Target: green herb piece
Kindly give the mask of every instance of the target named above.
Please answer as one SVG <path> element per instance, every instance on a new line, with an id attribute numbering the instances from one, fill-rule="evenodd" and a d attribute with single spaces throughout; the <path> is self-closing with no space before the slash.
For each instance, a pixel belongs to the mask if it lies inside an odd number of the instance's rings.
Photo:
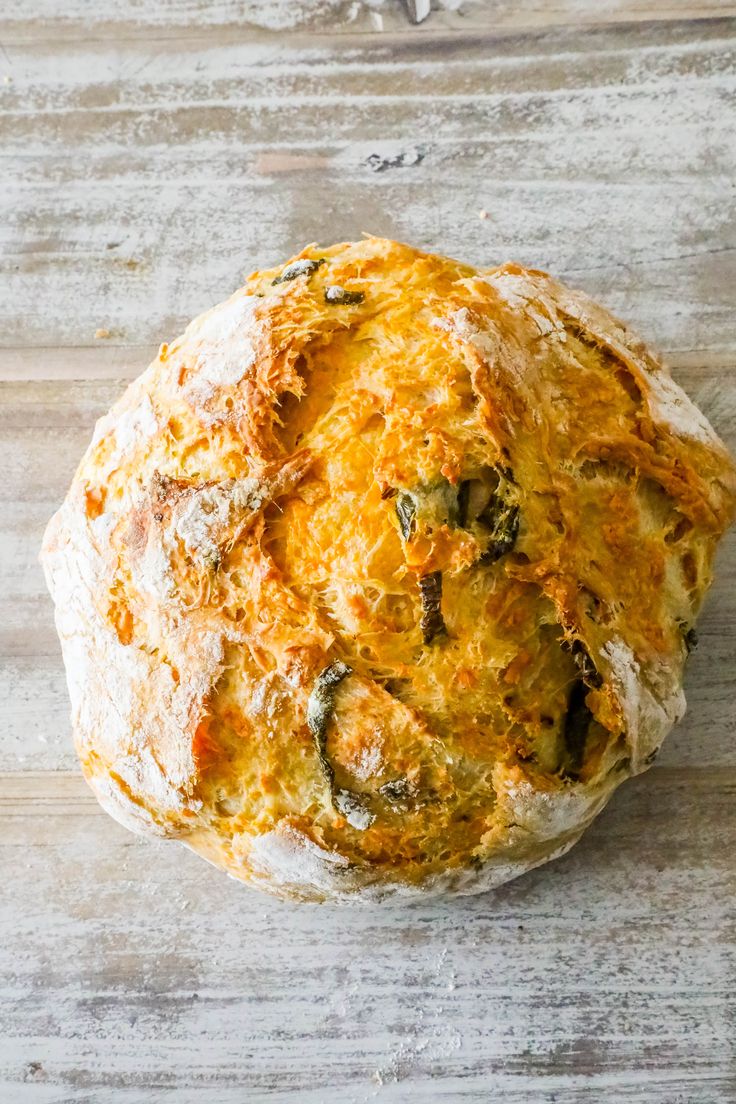
<path id="1" fill-rule="evenodd" d="M 586 704 L 586 699 L 589 689 L 582 679 L 575 682 L 570 693 L 563 731 L 563 737 L 569 760 L 569 765 L 566 773 L 573 776 L 578 774 L 583 763 L 585 747 L 590 724 L 593 719 L 593 715 Z"/>
<path id="2" fill-rule="evenodd" d="M 331 788 L 334 783 L 334 771 L 326 752 L 326 742 L 328 725 L 333 713 L 336 689 L 343 679 L 352 673 L 352 668 L 340 660 L 335 660 L 321 671 L 316 680 L 308 700 L 307 711 L 307 723 L 314 740 L 322 769 Z"/>
<path id="3" fill-rule="evenodd" d="M 466 528 L 469 519 L 468 512 L 470 497 L 471 480 L 463 480 L 459 486 L 457 496 L 457 523 L 460 528 Z"/>
<path id="4" fill-rule="evenodd" d="M 582 678 L 589 686 L 598 688 L 603 684 L 603 680 L 588 652 L 581 640 L 576 639 L 572 642 L 571 649 L 572 656 Z"/>
<path id="5" fill-rule="evenodd" d="M 514 546 L 519 530 L 519 507 L 512 499 L 512 493 L 508 484 L 513 483 L 513 475 L 509 469 L 483 468 L 476 478 L 463 480 L 457 489 L 455 515 L 456 524 L 471 531 L 485 548 L 480 557 L 481 563 L 494 563 Z"/>
<path id="6" fill-rule="evenodd" d="M 678 626 L 682 635 L 686 650 L 688 655 L 697 648 L 699 641 L 698 635 L 694 627 L 688 627 L 686 621 L 678 621 Z"/>
<path id="7" fill-rule="evenodd" d="M 496 517 L 502 512 L 512 508 L 509 484 L 514 484 L 513 474 L 510 469 L 502 467 L 483 467 L 475 477 L 461 481 L 456 491 L 456 511 L 457 523 L 460 527 L 472 529 L 476 523 L 485 528 L 493 528 Z"/>
<path id="8" fill-rule="evenodd" d="M 424 533 L 431 534 L 436 528 L 446 525 L 454 529 L 458 523 L 458 491 L 446 479 L 442 478 L 432 484 L 420 486 L 409 491 L 401 491 L 396 502 L 396 510 L 404 540 L 409 540 L 420 525 Z"/>
<path id="9" fill-rule="evenodd" d="M 412 496 L 407 493 L 401 493 L 396 500 L 395 509 L 399 522 L 400 530 L 404 540 L 410 540 L 414 532 L 415 527 L 416 509 L 416 504 Z"/>
<path id="10" fill-rule="evenodd" d="M 480 557 L 480 562 L 486 564 L 496 562 L 513 548 L 517 538 L 519 529 L 519 509 L 517 505 L 506 502 L 497 496 L 493 496 L 487 508 L 478 519 L 481 524 L 490 530 L 490 536 L 486 549 Z"/>
<path id="11" fill-rule="evenodd" d="M 424 643 L 429 644 L 439 635 L 447 632 L 441 609 L 442 587 L 442 572 L 435 572 L 419 578 L 419 585 L 421 597 L 422 615 L 420 622 Z"/>
<path id="12" fill-rule="evenodd" d="M 282 271 L 280 275 L 272 280 L 272 286 L 286 282 L 290 282 L 302 275 L 311 275 L 322 265 L 326 262 L 324 258 L 315 259 L 303 258 L 289 265 Z"/>
<path id="13" fill-rule="evenodd" d="M 333 285 L 326 288 L 324 294 L 325 301 L 330 304 L 349 305 L 357 305 L 363 302 L 365 298 L 364 292 L 351 292 L 338 285 Z"/>
<path id="14" fill-rule="evenodd" d="M 447 479 L 443 479 L 438 483 L 426 490 L 426 498 L 428 511 L 430 519 L 439 524 L 446 524 L 452 528 L 456 528 L 460 523 L 459 498 L 458 491 Z"/>
<path id="15" fill-rule="evenodd" d="M 312 734 L 322 770 L 329 787 L 333 806 L 337 811 L 343 815 L 351 826 L 359 830 L 366 830 L 375 819 L 362 796 L 343 789 L 335 789 L 335 779 L 334 770 L 327 754 L 326 746 L 328 726 L 334 711 L 336 689 L 345 678 L 352 673 L 352 668 L 340 660 L 335 660 L 320 672 L 311 691 L 307 707 L 307 724 Z"/>
<path id="16" fill-rule="evenodd" d="M 411 794 L 411 790 L 407 779 L 402 777 L 391 780 L 383 784 L 379 789 L 379 794 L 389 803 L 403 809 L 405 808 L 409 799 Z"/>

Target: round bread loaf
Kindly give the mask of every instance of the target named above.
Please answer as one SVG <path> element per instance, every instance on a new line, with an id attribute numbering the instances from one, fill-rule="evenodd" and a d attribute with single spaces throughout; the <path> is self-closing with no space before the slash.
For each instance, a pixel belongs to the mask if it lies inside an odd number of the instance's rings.
<path id="1" fill-rule="evenodd" d="M 64 504 L 49 525 L 42 553 L 66 661 L 76 742 L 85 775 L 105 808 L 130 829 L 179 839 L 237 878 L 280 895 L 308 899 L 486 890 L 568 850 L 624 779 L 650 766 L 667 731 L 685 710 L 681 679 L 717 543 L 735 512 L 736 476 L 723 444 L 656 357 L 624 325 L 581 293 L 517 264 L 482 270 L 380 238 L 321 249 L 312 245 L 283 267 L 253 274 L 231 299 L 194 321 L 157 359 L 99 423 Z"/>

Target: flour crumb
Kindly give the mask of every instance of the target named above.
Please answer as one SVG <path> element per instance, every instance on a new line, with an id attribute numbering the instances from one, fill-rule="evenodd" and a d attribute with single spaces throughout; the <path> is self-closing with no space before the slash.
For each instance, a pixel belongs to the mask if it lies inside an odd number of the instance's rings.
<path id="1" fill-rule="evenodd" d="M 366 781 L 380 773 L 384 766 L 380 741 L 369 745 L 361 748 L 359 754 L 351 765 L 355 777 L 361 781 Z"/>
<path id="2" fill-rule="evenodd" d="M 647 376 L 650 390 L 647 398 L 651 416 L 656 421 L 661 421 L 677 434 L 697 440 L 707 445 L 718 445 L 718 439 L 712 427 L 705 417 L 673 379 L 663 372 L 648 371 Z"/>
<path id="3" fill-rule="evenodd" d="M 346 790 L 340 790 L 334 795 L 335 806 L 353 828 L 364 832 L 373 822 L 376 818 L 365 806 L 359 797 Z"/>

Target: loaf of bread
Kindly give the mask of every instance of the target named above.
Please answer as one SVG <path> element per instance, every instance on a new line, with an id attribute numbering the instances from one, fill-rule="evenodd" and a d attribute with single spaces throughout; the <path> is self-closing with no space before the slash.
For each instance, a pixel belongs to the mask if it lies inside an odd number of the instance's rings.
<path id="1" fill-rule="evenodd" d="M 48 527 L 42 554 L 64 652 L 77 748 L 85 775 L 105 809 L 132 830 L 178 839 L 235 877 L 278 895 L 317 900 L 486 890 L 568 850 L 625 778 L 646 769 L 685 707 L 681 679 L 717 543 L 735 513 L 736 473 L 723 444 L 661 363 L 628 328 L 583 294 L 515 263 L 483 270 L 387 240 L 372 238 L 322 249 L 311 245 L 284 266 L 253 274 L 231 299 L 196 320 L 152 364 L 99 423 L 64 503 Z"/>

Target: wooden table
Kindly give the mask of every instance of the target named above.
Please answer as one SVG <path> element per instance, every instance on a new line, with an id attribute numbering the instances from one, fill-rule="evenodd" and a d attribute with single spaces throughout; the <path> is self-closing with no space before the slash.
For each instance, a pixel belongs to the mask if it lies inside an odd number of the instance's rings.
<path id="1" fill-rule="evenodd" d="M 259 896 L 217 873 L 180 847 L 136 839 L 100 812 L 76 769 L 59 651 L 36 554 L 43 526 L 59 501 L 97 418 L 164 339 L 237 286 L 245 272 L 293 253 L 306 241 L 351 238 L 370 230 L 486 264 L 510 258 L 549 269 L 601 298 L 665 351 L 677 377 L 732 445 L 736 444 L 735 4 L 625 0 L 451 2 L 414 28 L 397 2 L 223 0 L 27 0 L 8 7 L 0 35 L 0 116 L 2 275 L 0 302 L 0 556 L 0 1100 L 9 1104 L 233 1104 L 243 1102 L 538 1102 L 562 1104 L 725 1104 L 736 1100 L 736 540 L 726 540 L 686 681 L 690 707 L 652 772 L 625 786 L 580 845 L 567 857 L 485 897 L 407 907 L 291 907 Z"/>

